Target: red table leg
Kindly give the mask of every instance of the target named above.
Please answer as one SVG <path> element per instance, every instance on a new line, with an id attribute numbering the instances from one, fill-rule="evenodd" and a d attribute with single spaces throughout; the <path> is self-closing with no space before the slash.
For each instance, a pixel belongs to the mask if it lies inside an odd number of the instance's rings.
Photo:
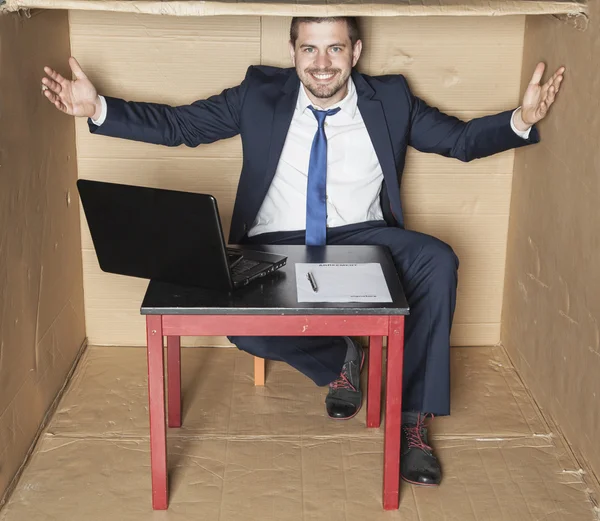
<path id="1" fill-rule="evenodd" d="M 148 373 L 150 432 L 151 470 L 152 476 L 152 505 L 154 510 L 166 510 L 168 503 L 166 445 L 164 378 L 162 321 L 161 315 L 148 315 L 146 319 L 147 325 Z"/>
<path id="2" fill-rule="evenodd" d="M 380 426 L 381 416 L 381 397 L 382 359 L 382 346 L 383 336 L 371 336 L 369 342 L 368 357 L 369 355 L 367 402 L 367 427 L 376 428 Z"/>
<path id="3" fill-rule="evenodd" d="M 390 316 L 389 331 L 387 350 L 386 401 L 384 445 L 383 510 L 399 509 L 400 463 L 401 419 L 402 384 L 404 340 L 404 316 Z"/>
<path id="4" fill-rule="evenodd" d="M 181 427 L 181 361 L 180 336 L 167 336 L 167 382 L 168 390 L 167 394 L 168 404 L 168 426 L 172 428 Z"/>

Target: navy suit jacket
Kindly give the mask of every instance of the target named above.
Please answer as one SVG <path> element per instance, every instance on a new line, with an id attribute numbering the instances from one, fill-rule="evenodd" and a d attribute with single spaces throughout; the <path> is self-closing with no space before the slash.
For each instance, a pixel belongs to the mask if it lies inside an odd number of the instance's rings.
<path id="1" fill-rule="evenodd" d="M 229 243 L 240 243 L 253 223 L 273 179 L 295 108 L 300 85 L 295 69 L 264 66 L 250 66 L 241 84 L 189 105 L 173 107 L 164 104 L 129 102 L 113 97 L 106 97 L 108 111 L 106 121 L 99 127 L 88 120 L 90 132 L 98 134 L 169 146 L 187 145 L 193 147 L 240 134 L 243 148 L 243 164 L 236 197 L 229 238 Z M 467 162 L 507 150 L 539 142 L 538 130 L 533 127 L 527 140 L 516 135 L 510 127 L 511 110 L 465 122 L 443 113 L 412 94 L 403 75 L 369 76 L 353 70 L 352 77 L 357 91 L 359 108 L 382 169 L 384 180 L 381 196 L 382 209 L 389 224 L 403 227 L 403 215 L 400 197 L 400 184 L 408 145 L 420 151 L 435 153 Z"/>

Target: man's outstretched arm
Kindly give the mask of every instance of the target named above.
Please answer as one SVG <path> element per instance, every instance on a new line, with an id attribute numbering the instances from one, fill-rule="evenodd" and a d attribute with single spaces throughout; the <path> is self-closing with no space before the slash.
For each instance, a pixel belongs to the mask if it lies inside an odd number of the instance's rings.
<path id="1" fill-rule="evenodd" d="M 407 85 L 407 90 L 411 107 L 411 127 L 409 135 L 409 144 L 418 150 L 425 152 L 430 152 L 466 161 L 488 156 L 506 150 L 539 142 L 539 135 L 534 125 L 546 116 L 550 107 L 554 102 L 561 83 L 563 79 L 564 67 L 559 68 L 556 72 L 544 85 L 539 85 L 545 66 L 539 63 L 525 93 L 521 106 L 516 111 L 507 111 L 494 115 L 477 118 L 467 122 L 440 112 L 437 108 L 428 106 L 424 101 L 410 93 Z"/>
<path id="2" fill-rule="evenodd" d="M 130 102 L 114 97 L 100 97 L 95 88 L 74 58 L 70 58 L 69 63 L 75 76 L 75 80 L 68 80 L 49 67 L 44 68 L 47 76 L 41 81 L 46 88 L 44 94 L 61 112 L 78 117 L 87 117 L 91 132 L 98 134 L 170 146 L 185 144 L 191 147 L 231 137 L 239 133 L 239 116 L 245 91 L 245 83 L 239 86 L 224 90 L 221 94 L 186 105 L 174 107 L 164 104 L 137 102 Z"/>

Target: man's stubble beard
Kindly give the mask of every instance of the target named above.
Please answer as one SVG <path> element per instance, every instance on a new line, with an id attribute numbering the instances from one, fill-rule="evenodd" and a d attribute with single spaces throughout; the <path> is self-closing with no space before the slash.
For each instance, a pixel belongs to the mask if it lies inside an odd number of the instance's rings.
<path id="1" fill-rule="evenodd" d="M 320 89 L 308 82 L 312 79 L 311 72 L 318 72 L 322 73 L 333 72 L 336 74 L 342 72 L 338 69 L 331 71 L 322 71 L 308 70 L 303 73 L 307 81 L 302 83 L 310 93 L 317 98 L 322 99 L 327 99 L 336 95 L 347 83 L 348 78 L 350 74 L 344 77 L 340 77 L 340 80 L 334 85 L 330 87 L 325 87 L 327 90 Z"/>

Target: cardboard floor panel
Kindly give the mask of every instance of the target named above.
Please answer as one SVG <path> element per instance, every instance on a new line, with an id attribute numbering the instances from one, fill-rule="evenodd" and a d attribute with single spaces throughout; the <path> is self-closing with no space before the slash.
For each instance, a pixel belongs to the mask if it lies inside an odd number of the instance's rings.
<path id="1" fill-rule="evenodd" d="M 435 437 L 453 437 L 472 436 L 477 438 L 496 437 L 505 438 L 548 434 L 550 430 L 502 347 L 486 347 L 482 348 L 451 348 L 451 416 L 436 418 L 431 425 L 431 431 Z"/>
<path id="2" fill-rule="evenodd" d="M 253 357 L 234 348 L 182 348 L 182 372 L 183 428 L 168 430 L 170 437 L 201 437 L 209 435 L 246 436 L 307 436 L 381 438 L 382 429 L 365 429 L 365 406 L 352 421 L 332 421 L 325 414 L 324 401 L 326 389 L 315 386 L 311 380 L 285 364 L 278 362 L 267 362 L 266 387 L 255 387 L 253 377 Z M 49 432 L 61 436 L 112 438 L 136 438 L 148 435 L 148 414 L 146 348 L 90 347 L 82 359 L 70 385 L 49 426 Z M 452 414 L 432 421 L 432 434 L 438 438 L 472 437 L 479 438 L 529 437 L 548 434 L 549 430 L 513 369 L 502 348 L 452 348 Z M 366 365 L 362 384 L 366 384 Z"/>
<path id="3" fill-rule="evenodd" d="M 381 506 L 382 467 L 382 442 L 374 439 L 343 439 L 291 438 L 284 440 L 217 439 L 169 441 L 170 505 L 167 511 L 151 512 L 151 500 L 148 438 L 132 441 L 72 439 L 46 435 L 40 443 L 9 502 L 0 513 L 0 521 L 40 521 L 82 519 L 93 521 L 116 519 L 121 521 L 201 519 L 227 521 L 261 520 L 350 521 L 356 519 L 418 521 L 534 521 L 596 521 L 588 486 L 561 444 L 540 439 L 478 442 L 471 440 L 440 440 L 436 446 L 446 474 L 441 487 L 419 488 L 402 483 L 400 510 L 384 512 Z"/>

